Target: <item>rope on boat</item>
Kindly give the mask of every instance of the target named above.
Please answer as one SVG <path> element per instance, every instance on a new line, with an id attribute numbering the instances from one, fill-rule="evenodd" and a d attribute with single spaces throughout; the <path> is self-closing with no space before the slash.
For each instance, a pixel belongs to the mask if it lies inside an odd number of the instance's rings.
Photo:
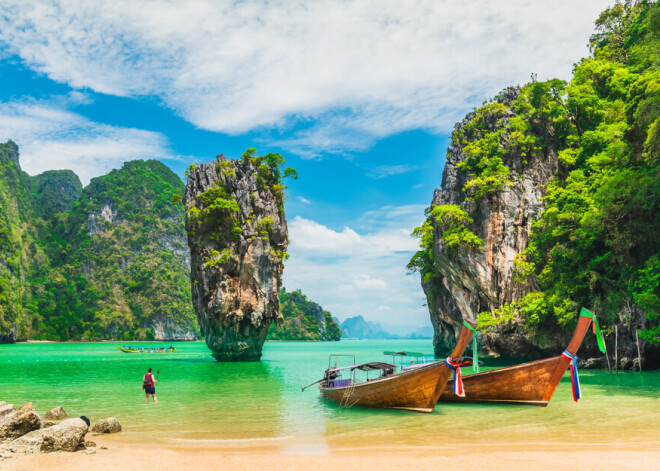
<path id="1" fill-rule="evenodd" d="M 472 336 L 473 344 L 473 372 L 479 373 L 478 351 L 477 344 L 477 330 L 464 320 L 462 324 L 473 332 L 473 338 Z"/>
<path id="2" fill-rule="evenodd" d="M 596 337 L 599 349 L 600 349 L 601 353 L 605 354 L 606 352 L 605 346 L 602 333 L 599 326 L 597 319 L 596 314 L 589 310 L 583 307 L 580 312 L 580 316 L 585 317 L 591 317 L 593 321 L 593 332 Z"/>
<path id="3" fill-rule="evenodd" d="M 578 374 L 578 364 L 577 357 L 566 350 L 560 356 L 565 359 L 571 363 L 571 378 L 573 397 L 576 403 L 581 397 L 581 391 Z"/>
<path id="4" fill-rule="evenodd" d="M 448 357 L 445 361 L 445 363 L 449 368 L 453 370 L 454 374 L 453 379 L 453 392 L 460 397 L 465 397 L 465 392 L 464 392 L 462 379 L 460 367 L 460 363 L 452 361 L 451 357 Z"/>

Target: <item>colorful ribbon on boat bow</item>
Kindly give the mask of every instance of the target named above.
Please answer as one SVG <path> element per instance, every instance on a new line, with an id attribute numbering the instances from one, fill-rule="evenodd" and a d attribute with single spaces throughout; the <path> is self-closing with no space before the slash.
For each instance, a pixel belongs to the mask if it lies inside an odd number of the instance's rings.
<path id="1" fill-rule="evenodd" d="M 596 315 L 596 314 L 583 307 L 580 312 L 580 316 L 585 317 L 591 317 L 593 321 L 593 332 L 597 339 L 598 346 L 602 354 L 607 352 L 606 351 L 601 330 L 600 330 Z"/>
<path id="2" fill-rule="evenodd" d="M 578 366 L 577 357 L 566 350 L 560 355 L 565 359 L 571 363 L 571 378 L 573 397 L 576 403 L 581 397 L 581 391 L 578 374 Z"/>
<path id="3" fill-rule="evenodd" d="M 477 336 L 477 332 L 476 328 L 471 326 L 468 322 L 464 320 L 462 324 L 473 332 L 473 367 L 473 371 L 479 373 L 478 353 Z"/>
<path id="4" fill-rule="evenodd" d="M 460 367 L 460 363 L 452 361 L 451 357 L 445 358 L 445 364 L 454 371 L 453 380 L 453 392 L 460 397 L 465 397 L 462 380 Z"/>

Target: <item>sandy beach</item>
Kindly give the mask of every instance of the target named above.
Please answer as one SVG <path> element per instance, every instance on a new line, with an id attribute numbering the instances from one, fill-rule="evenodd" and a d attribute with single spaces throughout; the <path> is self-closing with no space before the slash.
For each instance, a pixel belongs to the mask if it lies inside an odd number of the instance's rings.
<path id="1" fill-rule="evenodd" d="M 559 470 L 601 471 L 608 470 L 660 470 L 660 446 L 656 443 L 650 446 L 646 444 L 630 445 L 581 443 L 561 445 L 535 445 L 510 443 L 449 447 L 414 447 L 393 445 L 388 448 L 346 448 L 329 450 L 321 444 L 290 444 L 283 446 L 253 447 L 247 446 L 232 448 L 210 445 L 204 442 L 170 446 L 166 445 L 128 444 L 111 436 L 88 437 L 98 443 L 93 455 L 84 455 L 80 452 L 26 455 L 14 454 L 13 458 L 0 462 L 0 469 L 27 471 L 48 469 L 52 471 L 79 470 L 122 470 L 142 468 L 144 463 L 150 463 L 149 468 L 155 470 L 245 470 L 264 469 L 363 470 L 367 469 L 388 470 L 414 469 L 419 470 L 450 469 L 454 471 L 465 470 Z"/>

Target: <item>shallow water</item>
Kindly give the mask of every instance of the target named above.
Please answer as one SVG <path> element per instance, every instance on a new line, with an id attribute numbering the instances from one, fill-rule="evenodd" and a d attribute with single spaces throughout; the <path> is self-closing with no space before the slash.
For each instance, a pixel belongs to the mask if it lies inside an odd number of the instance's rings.
<path id="1" fill-rule="evenodd" d="M 547 408 L 524 406 L 439 403 L 432 415 L 407 412 L 353 408 L 345 410 L 319 397 L 317 387 L 313 386 L 303 393 L 300 387 L 319 379 L 327 366 L 329 353 L 355 353 L 357 361 L 392 360 L 382 355 L 383 350 L 405 349 L 432 352 L 429 340 L 399 340 L 391 341 L 291 342 L 266 342 L 262 363 L 217 363 L 203 342 L 178 343 L 176 353 L 154 354 L 124 354 L 111 343 L 0 345 L 0 399 L 17 405 L 31 400 L 41 414 L 61 404 L 71 416 L 85 415 L 93 419 L 115 415 L 125 427 L 120 440 L 153 442 L 209 444 L 232 447 L 264 444 L 287 447 L 295 453 L 323 453 L 333 448 L 432 447 L 451 447 L 458 444 L 496 447 L 506 443 L 546 444 L 554 447 L 578 442 L 600 447 L 616 445 L 646 449 L 660 446 L 660 372 L 621 372 L 617 375 L 606 371 L 580 370 L 583 398 L 579 403 L 573 403 L 568 372 Z M 142 377 L 148 367 L 161 371 L 156 388 L 159 405 L 145 404 L 141 386 Z"/>

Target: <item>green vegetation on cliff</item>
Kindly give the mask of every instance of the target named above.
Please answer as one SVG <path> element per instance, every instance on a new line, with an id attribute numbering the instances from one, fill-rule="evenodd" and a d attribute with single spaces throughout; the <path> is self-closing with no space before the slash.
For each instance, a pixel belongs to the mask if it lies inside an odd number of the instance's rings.
<path id="1" fill-rule="evenodd" d="M 45 261 L 43 252 L 35 241 L 35 229 L 30 222 L 30 183 L 29 176 L 21 171 L 18 159 L 18 149 L 15 143 L 10 141 L 0 146 L 0 342 L 24 338 L 30 330 L 30 313 L 32 309 L 32 290 L 28 281 L 30 273 Z"/>
<path id="2" fill-rule="evenodd" d="M 580 306 L 589 306 L 603 315 L 606 328 L 639 310 L 650 320 L 650 328 L 640 335 L 649 342 L 660 342 L 660 109 L 660 4 L 641 1 L 618 3 L 601 14 L 596 23 L 597 32 L 590 40 L 592 55 L 575 65 L 572 81 L 568 83 L 557 79 L 541 82 L 534 80 L 522 87 L 514 100 L 505 106 L 500 97 L 472 112 L 462 131 L 452 136 L 453 145 L 462 147 L 468 160 L 458 165 L 470 175 L 463 189 L 467 201 L 478 201 L 506 186 L 514 185 L 521 169 L 507 167 L 508 160 L 527 164 L 529 156 L 541 159 L 557 156 L 556 176 L 546 187 L 543 212 L 534 224 L 528 249 L 515 261 L 516 279 L 523 283 L 532 279 L 540 288 L 516 303 L 505 306 L 495 315 L 501 320 L 509 319 L 514 311 L 535 331 L 557 328 L 572 330 Z M 423 261 L 432 259 L 432 249 L 423 227 L 415 231 L 422 236 L 422 251 L 411 262 L 411 267 L 433 277 L 433 265 Z M 493 324 L 491 313 L 485 313 L 479 318 L 486 323 Z M 506 159 L 507 155 L 517 155 L 521 159 Z M 431 217 L 437 208 L 430 208 Z"/>
<path id="3" fill-rule="evenodd" d="M 272 324 L 268 332 L 267 339 L 274 340 L 341 340 L 341 330 L 328 311 L 323 310 L 321 306 L 311 301 L 299 290 L 288 293 L 283 287 L 279 290 L 280 304 L 280 311 L 283 317 L 282 323 L 278 326 Z"/>
<path id="4" fill-rule="evenodd" d="M 47 244 L 53 267 L 44 281 L 44 294 L 39 296 L 34 338 L 89 339 L 115 338 L 122 339 L 154 339 L 156 326 L 165 332 L 165 337 L 180 336 L 197 330 L 190 294 L 187 262 L 188 255 L 184 232 L 183 206 L 175 198 L 183 192 L 183 183 L 171 170 L 158 160 L 128 162 L 120 169 L 92 180 L 70 211 L 63 213 L 54 221 L 52 235 Z"/>
<path id="5" fill-rule="evenodd" d="M 35 210 L 40 215 L 46 219 L 50 219 L 56 214 L 62 212 L 71 208 L 74 202 L 78 200 L 82 191 L 82 185 L 77 175 L 72 170 L 50 170 L 30 178 L 33 202 L 33 206 Z"/>
<path id="6" fill-rule="evenodd" d="M 483 241 L 466 227 L 475 221 L 459 206 L 452 204 L 445 205 L 434 205 L 426 209 L 427 220 L 420 226 L 415 228 L 411 235 L 420 239 L 420 250 L 414 254 L 407 266 L 408 270 L 412 272 L 420 272 L 423 282 L 429 281 L 435 274 L 433 263 L 433 254 L 434 232 L 433 223 L 442 230 L 441 238 L 446 247 L 453 252 L 459 247 L 475 250 L 481 249 Z"/>
<path id="7" fill-rule="evenodd" d="M 597 22 L 598 33 L 591 38 L 592 57 L 584 60 L 575 67 L 573 80 L 561 92 L 561 122 L 571 124 L 562 128 L 563 137 L 558 146 L 560 167 L 558 177 L 547 186 L 544 212 L 535 224 L 530 245 L 524 256 L 525 272 L 538 278 L 542 291 L 529 294 L 522 302 L 528 311 L 527 322 L 533 325 L 549 321 L 567 327 L 571 325 L 579 305 L 591 306 L 604 314 L 606 323 L 612 324 L 622 312 L 630 314 L 630 306 L 636 304 L 654 325 L 641 335 L 645 340 L 660 342 L 660 286 L 657 282 L 660 274 L 660 147 L 660 5 L 641 2 L 636 4 L 618 4 L 604 12 Z"/>
<path id="8" fill-rule="evenodd" d="M 148 340 L 156 338 L 193 339 L 200 335 L 192 304 L 190 286 L 190 259 L 184 224 L 183 183 L 167 166 L 156 160 L 126 162 L 122 168 L 94 179 L 83 190 L 79 178 L 70 170 L 47 171 L 32 178 L 20 170 L 18 147 L 11 141 L 0 145 L 0 343 L 27 339 L 82 340 L 116 339 L 123 340 Z M 273 338 L 319 339 L 339 339 L 340 331 L 328 313 L 298 292 L 283 293 L 284 325 L 274 331 Z M 261 183 L 277 193 L 277 204 L 283 204 L 282 177 L 297 177 L 294 169 L 281 169 L 284 162 L 279 153 L 257 157 L 251 148 L 242 156 L 261 168 Z M 236 204 L 219 186 L 201 197 L 206 215 L 221 217 Z M 256 236 L 269 238 L 275 221 L 264 217 L 254 221 Z M 220 265 L 228 256 L 228 251 L 211 251 L 207 264 Z M 288 257 L 284 250 L 272 254 L 281 260 Z"/>
<path id="9" fill-rule="evenodd" d="M 133 161 L 107 175 L 96 178 L 83 190 L 78 177 L 71 171 L 49 171 L 32 178 L 20 171 L 17 146 L 11 141 L 0 146 L 0 298 L 0 342 L 29 339 L 77 340 L 109 339 L 196 338 L 198 329 L 191 302 L 189 274 L 189 258 L 184 229 L 184 212 L 181 201 L 184 184 L 169 168 L 157 161 Z"/>

